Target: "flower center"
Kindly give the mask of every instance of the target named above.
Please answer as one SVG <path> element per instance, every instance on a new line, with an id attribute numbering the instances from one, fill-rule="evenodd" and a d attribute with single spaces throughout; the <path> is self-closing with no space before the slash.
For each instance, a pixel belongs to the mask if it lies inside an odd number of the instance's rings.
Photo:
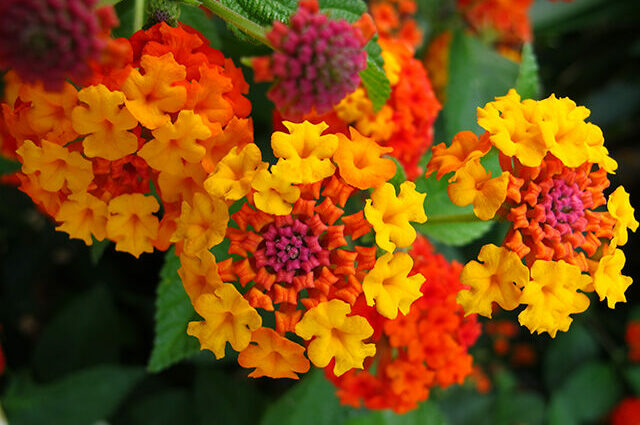
<path id="1" fill-rule="evenodd" d="M 541 194 L 541 201 L 544 206 L 546 215 L 546 222 L 553 227 L 557 228 L 562 235 L 576 229 L 583 221 L 585 207 L 581 198 L 582 192 L 576 183 L 569 183 L 561 179 L 554 179 L 552 183 L 546 191 L 543 187 Z"/>
<path id="2" fill-rule="evenodd" d="M 267 266 L 280 275 L 283 280 L 288 281 L 293 278 L 294 274 L 299 271 L 307 273 L 322 263 L 318 255 L 324 250 L 320 244 L 318 236 L 312 234 L 308 225 L 299 219 L 294 219 L 291 224 L 282 225 L 270 224 L 262 234 L 264 240 L 255 255 L 257 267 Z"/>

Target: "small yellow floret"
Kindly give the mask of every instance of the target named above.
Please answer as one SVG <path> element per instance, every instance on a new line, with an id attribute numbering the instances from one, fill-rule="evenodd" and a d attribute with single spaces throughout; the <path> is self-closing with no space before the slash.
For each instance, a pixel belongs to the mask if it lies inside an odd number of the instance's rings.
<path id="1" fill-rule="evenodd" d="M 254 179 L 251 184 L 253 189 L 256 191 L 253 195 L 255 206 L 262 211 L 270 214 L 281 215 L 287 215 L 291 213 L 292 209 L 292 205 L 300 196 L 300 190 L 297 186 L 293 186 L 290 180 L 273 174 L 266 170 L 261 170 L 256 174 Z"/>
<path id="2" fill-rule="evenodd" d="M 225 346 L 228 341 L 235 351 L 242 351 L 250 344 L 252 332 L 260 327 L 262 322 L 259 314 L 237 290 L 232 284 L 225 283 L 212 294 L 208 293 L 200 295 L 193 306 L 197 313 L 204 318 L 204 321 L 190 322 L 187 329 L 187 333 L 198 338 L 200 342 L 202 350 L 208 349 L 213 352 L 217 359 L 223 358 L 225 354 Z"/>
<path id="3" fill-rule="evenodd" d="M 195 255 L 202 250 L 207 250 L 218 244 L 223 240 L 226 230 L 229 217 L 227 206 L 223 200 L 218 198 L 214 198 L 202 192 L 198 192 L 194 196 L 191 204 L 185 201 L 182 202 L 181 214 L 177 221 L 177 226 L 176 230 L 171 238 L 172 242 L 184 241 L 184 252 L 190 255 Z"/>
<path id="4" fill-rule="evenodd" d="M 128 252 L 138 258 L 142 252 L 153 252 L 153 241 L 157 240 L 159 225 L 159 219 L 153 214 L 159 210 L 159 204 L 153 196 L 145 196 L 139 192 L 132 194 L 124 194 L 112 199 L 108 205 L 109 216 L 106 229 L 108 238 L 116 242 L 115 250 Z"/>
<path id="5" fill-rule="evenodd" d="M 607 208 L 612 217 L 617 220 L 613 230 L 617 246 L 622 246 L 626 244 L 628 240 L 627 228 L 634 232 L 637 230 L 639 224 L 634 215 L 634 208 L 631 206 L 629 193 L 625 191 L 624 187 L 620 186 L 608 197 Z"/>
<path id="6" fill-rule="evenodd" d="M 251 342 L 254 343 L 250 345 L 238 355 L 238 363 L 245 368 L 255 368 L 255 370 L 248 375 L 255 378 L 265 376 L 272 378 L 285 378 L 298 379 L 297 373 L 304 373 L 308 371 L 310 366 L 309 361 L 304 357 L 305 348 L 279 335 L 273 329 L 262 327 L 253 332 Z"/>
<path id="7" fill-rule="evenodd" d="M 634 280 L 630 277 L 622 275 L 622 270 L 624 266 L 626 259 L 623 251 L 616 248 L 613 254 L 603 256 L 598 263 L 595 273 L 593 275 L 593 286 L 602 301 L 606 298 L 608 307 L 614 309 L 617 302 L 626 302 L 625 292 Z"/>
<path id="8" fill-rule="evenodd" d="M 55 217 L 56 221 L 63 223 L 55 229 L 68 233 L 71 238 L 82 239 L 86 245 L 92 245 L 93 241 L 92 236 L 99 241 L 103 240 L 106 234 L 107 212 L 107 203 L 86 192 L 73 193 L 62 203 L 60 208 Z"/>
<path id="9" fill-rule="evenodd" d="M 205 189 L 213 196 L 220 197 L 229 200 L 237 200 L 245 196 L 251 189 L 251 183 L 258 171 L 266 169 L 267 164 L 262 161 L 260 149 L 254 144 L 248 144 L 238 153 L 237 147 L 233 147 L 229 153 L 217 164 L 213 174 L 208 177 L 204 184 Z"/>
<path id="10" fill-rule="evenodd" d="M 367 305 L 371 306 L 375 304 L 377 312 L 389 319 L 395 319 L 399 311 L 404 315 L 408 314 L 412 303 L 422 296 L 420 289 L 425 280 L 424 276 L 420 274 L 409 275 L 413 266 L 413 261 L 409 254 L 401 252 L 396 254 L 387 253 L 378 258 L 372 270 L 365 276 L 362 286 Z"/>
<path id="11" fill-rule="evenodd" d="M 306 312 L 301 320 L 295 325 L 295 333 L 306 340 L 311 340 L 307 350 L 308 356 L 312 363 L 320 368 L 328 365 L 331 359 L 335 358 L 335 363 L 333 371 L 336 376 L 340 376 L 352 368 L 362 369 L 364 358 L 375 355 L 376 349 L 374 344 L 366 344 L 362 342 L 373 334 L 373 329 L 366 319 L 360 316 L 347 316 L 351 310 L 349 304 L 340 300 L 334 299 L 327 302 L 323 302 Z"/>

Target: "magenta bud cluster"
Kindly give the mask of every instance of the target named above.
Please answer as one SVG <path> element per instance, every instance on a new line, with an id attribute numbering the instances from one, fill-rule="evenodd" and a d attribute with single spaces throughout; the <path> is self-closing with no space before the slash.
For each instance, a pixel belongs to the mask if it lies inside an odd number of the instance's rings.
<path id="1" fill-rule="evenodd" d="M 12 68 L 26 82 L 42 81 L 47 89 L 59 89 L 67 77 L 77 81 L 90 75 L 89 60 L 97 60 L 106 42 L 100 37 L 104 21 L 95 10 L 96 0 L 1 0 L 0 5 L 0 67 Z M 115 20 L 113 9 L 109 8 Z"/>
<path id="2" fill-rule="evenodd" d="M 267 94 L 284 116 L 298 116 L 308 113 L 314 108 L 317 113 L 328 112 L 348 94 L 354 91 L 360 83 L 359 73 L 366 67 L 366 53 L 363 49 L 365 41 L 360 31 L 345 20 L 332 20 L 318 10 L 317 5 L 312 2 L 301 2 L 300 7 L 290 20 L 289 26 L 277 21 L 267 36 L 275 50 L 272 59 L 272 72 L 276 82 Z"/>

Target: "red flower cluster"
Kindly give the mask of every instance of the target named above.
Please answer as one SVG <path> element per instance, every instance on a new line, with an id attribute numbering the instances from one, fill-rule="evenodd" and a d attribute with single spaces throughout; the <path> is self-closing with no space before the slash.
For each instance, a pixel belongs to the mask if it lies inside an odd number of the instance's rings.
<path id="1" fill-rule="evenodd" d="M 631 321 L 627 326 L 625 334 L 625 340 L 629 348 L 629 360 L 633 362 L 640 362 L 640 321 Z"/>
<path id="2" fill-rule="evenodd" d="M 640 397 L 629 397 L 624 400 L 616 407 L 611 415 L 611 425 L 640 425 Z"/>
<path id="3" fill-rule="evenodd" d="M 415 241 L 410 254 L 414 260 L 413 273 L 420 273 L 427 278 L 421 289 L 423 296 L 413 303 L 409 314 L 389 320 L 377 313 L 375 308 L 368 307 L 362 298 L 357 300 L 353 311 L 367 318 L 374 330 L 371 340 L 376 344 L 376 356 L 366 361 L 364 371 L 350 371 L 339 377 L 333 376 L 331 365 L 326 368 L 326 374 L 338 388 L 337 395 L 343 403 L 358 407 L 362 404 L 371 409 L 383 409 L 390 408 L 399 413 L 405 412 L 416 407 L 418 402 L 428 399 L 430 388 L 435 386 L 446 387 L 455 383 L 461 384 L 472 372 L 472 357 L 467 351 L 481 333 L 475 314 L 465 317 L 462 309 L 456 302 L 457 293 L 462 287 L 458 277 L 463 266 L 455 262 L 450 263 L 441 255 L 435 253 L 430 243 L 421 236 Z"/>

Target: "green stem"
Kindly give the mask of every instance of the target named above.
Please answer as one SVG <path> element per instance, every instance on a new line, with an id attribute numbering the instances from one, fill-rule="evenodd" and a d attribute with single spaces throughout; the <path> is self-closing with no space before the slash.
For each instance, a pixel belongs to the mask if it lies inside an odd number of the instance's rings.
<path id="1" fill-rule="evenodd" d="M 144 16 L 145 0 L 135 0 L 134 5 L 133 29 L 134 33 L 141 29 L 144 23 Z"/>
<path id="2" fill-rule="evenodd" d="M 467 214 L 445 215 L 438 215 L 428 216 L 427 221 L 424 225 L 435 224 L 460 223 L 465 223 L 480 222 L 484 221 L 480 219 L 472 213 Z"/>
<path id="3" fill-rule="evenodd" d="M 232 24 L 241 31 L 269 47 L 273 48 L 266 36 L 266 29 L 257 23 L 250 20 L 215 0 L 200 0 L 201 4 L 205 7 L 228 23 Z M 183 1 L 184 2 L 190 4 L 194 4 L 192 0 Z"/>

